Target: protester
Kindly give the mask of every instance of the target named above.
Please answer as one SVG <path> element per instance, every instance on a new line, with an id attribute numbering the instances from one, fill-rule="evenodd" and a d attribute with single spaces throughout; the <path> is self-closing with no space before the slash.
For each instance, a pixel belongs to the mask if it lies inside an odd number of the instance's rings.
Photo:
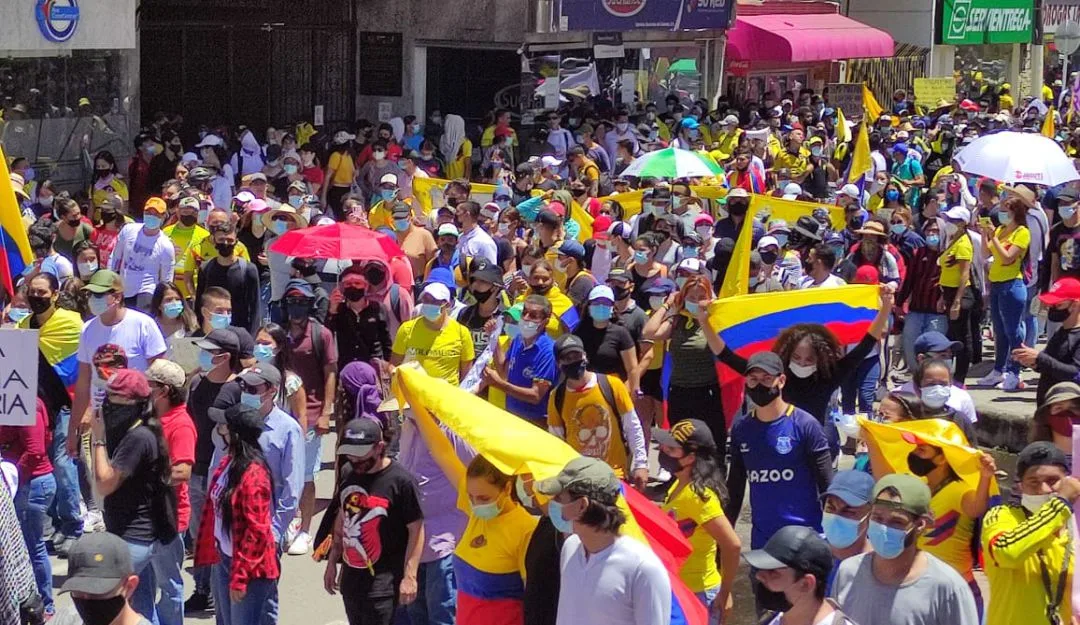
<path id="1" fill-rule="evenodd" d="M 1080 280 L 1073 278 L 1062 278 L 1053 284 L 1049 291 L 1039 296 L 1040 301 L 1049 308 L 1047 315 L 1049 320 L 1054 321 L 1058 329 L 1050 336 L 1044 349 L 1039 351 L 1028 345 L 1027 339 L 1011 353 L 1011 357 L 1025 367 L 1031 367 L 1040 374 L 1036 395 L 1036 402 L 1041 405 L 1050 388 L 1060 382 L 1075 381 L 1080 369 L 1080 308 Z"/>
<path id="2" fill-rule="evenodd" d="M 827 580 L 827 587 L 831 589 L 839 563 L 853 556 L 870 552 L 871 548 L 867 537 L 867 533 L 874 479 L 869 473 L 858 470 L 844 470 L 836 472 L 828 488 L 822 496 L 822 518 L 823 533 L 831 551 L 835 563 Z"/>
<path id="3" fill-rule="evenodd" d="M 928 331 L 918 336 L 915 340 L 913 346 L 914 359 L 908 364 L 914 374 L 925 361 L 936 360 L 944 361 L 951 372 L 955 374 L 956 363 L 963 349 L 963 344 L 958 341 L 951 341 L 939 331 Z M 973 399 L 967 391 L 959 386 L 954 374 L 952 383 L 947 386 L 949 394 L 935 393 L 921 397 L 932 410 L 940 410 L 944 406 L 952 412 L 962 415 L 973 424 L 978 420 Z M 898 387 L 898 392 L 922 395 L 914 379 Z"/>
<path id="4" fill-rule="evenodd" d="M 990 312 L 992 317 L 995 341 L 994 369 L 977 383 L 981 386 L 995 386 L 999 384 L 1006 391 L 1021 390 L 1026 386 L 1019 378 L 1019 362 L 1012 357 L 1012 352 L 1020 347 L 1023 337 L 1022 317 L 1027 301 L 1027 293 L 1023 278 L 1023 259 L 1031 243 L 1031 234 L 1025 224 L 1028 206 L 1018 199 L 1013 198 L 1002 201 L 997 217 L 1001 224 L 997 229 L 983 225 L 982 234 L 987 244 L 984 249 L 985 257 L 991 260 L 988 276 L 990 286 Z"/>
<path id="5" fill-rule="evenodd" d="M 128 547 L 122 539 L 112 533 L 95 533 L 85 535 L 75 542 L 69 555 L 68 575 L 60 591 L 70 593 L 74 610 L 58 613 L 52 622 L 62 625 L 97 622 L 113 625 L 150 625 L 151 621 L 136 611 L 132 603 L 138 580 Z"/>
<path id="6" fill-rule="evenodd" d="M 161 198 L 150 198 L 143 209 L 145 222 L 125 225 L 118 234 L 116 245 L 109 258 L 109 267 L 123 278 L 125 288 L 124 295 L 126 306 L 144 311 L 149 310 L 149 303 L 157 283 L 174 281 L 175 249 L 173 243 L 161 229 L 167 214 L 167 207 Z"/>

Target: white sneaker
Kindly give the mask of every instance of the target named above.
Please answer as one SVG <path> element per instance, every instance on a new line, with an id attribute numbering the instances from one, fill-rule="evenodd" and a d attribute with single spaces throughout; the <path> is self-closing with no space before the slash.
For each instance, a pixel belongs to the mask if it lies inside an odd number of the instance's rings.
<path id="1" fill-rule="evenodd" d="M 993 387 L 1005 380 L 1005 377 L 1002 372 L 993 369 L 989 374 L 977 380 L 975 384 L 976 386 Z"/>
<path id="2" fill-rule="evenodd" d="M 291 545 L 300 533 L 300 526 L 301 522 L 298 516 L 292 520 L 287 528 L 285 540 L 285 544 Z"/>
<path id="3" fill-rule="evenodd" d="M 1026 389 L 1026 384 L 1021 380 L 1017 374 L 1009 372 L 1004 374 L 1004 378 L 1002 382 L 995 387 L 1007 391 L 1017 391 Z"/>
<path id="4" fill-rule="evenodd" d="M 84 518 L 84 532 L 105 532 L 105 526 L 102 512 L 99 510 L 88 510 Z"/>
<path id="5" fill-rule="evenodd" d="M 304 555 L 308 553 L 311 541 L 311 536 L 306 532 L 300 532 L 291 543 L 288 550 L 288 555 Z"/>
<path id="6" fill-rule="evenodd" d="M 666 482 L 670 480 L 672 476 L 666 469 L 660 468 L 656 475 L 656 479 L 661 482 Z"/>

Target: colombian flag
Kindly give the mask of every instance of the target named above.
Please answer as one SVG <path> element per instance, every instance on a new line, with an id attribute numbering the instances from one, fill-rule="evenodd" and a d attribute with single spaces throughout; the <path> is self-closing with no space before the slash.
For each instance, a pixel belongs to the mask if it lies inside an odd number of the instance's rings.
<path id="1" fill-rule="evenodd" d="M 0 280 L 4 289 L 10 294 L 14 293 L 15 277 L 20 276 L 33 259 L 25 226 L 22 220 L 22 214 L 11 183 L 6 157 L 0 147 L 0 240 L 4 252 L 0 257 Z"/>
<path id="2" fill-rule="evenodd" d="M 77 351 L 83 322 L 78 313 L 64 309 L 56 308 L 50 318 L 39 330 L 39 348 L 42 355 L 50 365 L 73 399 L 74 386 L 78 373 Z M 29 328 L 29 316 L 20 323 L 20 328 Z"/>
<path id="3" fill-rule="evenodd" d="M 411 406 L 419 427 L 431 429 L 434 425 L 433 415 L 505 474 L 532 474 L 536 480 L 553 477 L 561 471 L 565 464 L 579 455 L 566 442 L 539 428 L 494 406 L 482 399 L 442 380 L 436 380 L 417 367 L 401 366 L 396 369 L 393 385 L 395 392 Z M 672 597 L 670 625 L 707 625 L 709 612 L 679 578 L 679 569 L 691 551 L 689 543 L 682 535 L 675 521 L 661 512 L 657 506 L 624 484 L 619 506 L 626 512 L 627 522 L 622 529 L 623 534 L 649 544 L 668 570 L 672 591 Z M 433 456 L 439 450 L 431 449 Z"/>

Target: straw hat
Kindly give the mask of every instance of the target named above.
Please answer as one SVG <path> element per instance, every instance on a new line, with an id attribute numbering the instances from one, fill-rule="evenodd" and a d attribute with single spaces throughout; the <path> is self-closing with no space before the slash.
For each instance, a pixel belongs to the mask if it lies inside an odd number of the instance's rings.
<path id="1" fill-rule="evenodd" d="M 880 223 L 875 221 L 867 221 L 861 229 L 855 231 L 855 234 L 879 236 L 884 238 L 888 236 L 884 226 Z"/>
<path id="2" fill-rule="evenodd" d="M 297 213 L 296 209 L 289 205 L 283 205 L 278 208 L 272 209 L 263 213 L 260 217 L 260 221 L 263 227 L 270 231 L 272 222 L 275 216 L 283 214 L 288 215 L 297 223 L 300 228 L 308 227 L 308 220 L 303 216 Z"/>

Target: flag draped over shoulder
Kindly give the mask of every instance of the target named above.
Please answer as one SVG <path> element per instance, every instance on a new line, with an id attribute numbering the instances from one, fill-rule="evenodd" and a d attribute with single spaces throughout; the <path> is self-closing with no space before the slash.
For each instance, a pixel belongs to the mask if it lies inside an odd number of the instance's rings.
<path id="1" fill-rule="evenodd" d="M 39 350 L 69 393 L 73 393 L 78 373 L 77 351 L 83 322 L 79 313 L 57 307 L 47 322 L 39 330 Z M 29 328 L 29 317 L 21 322 L 20 327 Z"/>
<path id="2" fill-rule="evenodd" d="M 417 367 L 401 366 L 396 369 L 394 387 L 418 414 L 422 412 L 434 417 L 505 474 L 532 474 L 537 481 L 556 476 L 569 461 L 580 455 L 564 441 L 544 430 L 493 406 L 486 401 L 446 382 L 431 377 Z M 692 549 L 673 519 L 662 513 L 656 505 L 624 484 L 623 493 L 618 505 L 628 517 L 621 533 L 650 545 L 668 571 L 672 589 L 672 607 L 670 625 L 707 625 L 708 612 L 679 577 L 679 569 Z"/>
<path id="3" fill-rule="evenodd" d="M 31 262 L 33 258 L 21 211 L 11 182 L 5 154 L 0 147 L 0 244 L 4 250 L 0 258 L 0 282 L 5 290 L 10 294 L 14 293 L 15 280 Z"/>

